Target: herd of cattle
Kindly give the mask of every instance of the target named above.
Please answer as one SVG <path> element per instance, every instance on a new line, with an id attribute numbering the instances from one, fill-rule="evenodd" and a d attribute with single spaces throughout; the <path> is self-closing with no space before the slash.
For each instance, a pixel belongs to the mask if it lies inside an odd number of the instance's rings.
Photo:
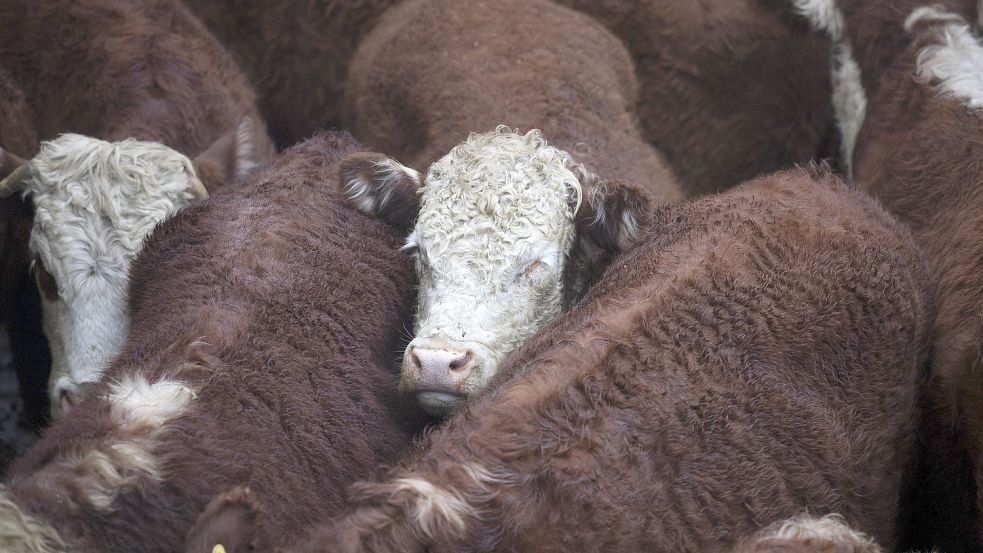
<path id="1" fill-rule="evenodd" d="M 4 553 L 143 553 L 552 551 L 785 553 L 978 552 L 983 550 L 983 137 L 983 3 L 976 0 L 289 0 L 0 0 L 0 318 L 8 332 L 29 425 L 42 435 L 26 452 L 0 463 L 0 550 Z"/>

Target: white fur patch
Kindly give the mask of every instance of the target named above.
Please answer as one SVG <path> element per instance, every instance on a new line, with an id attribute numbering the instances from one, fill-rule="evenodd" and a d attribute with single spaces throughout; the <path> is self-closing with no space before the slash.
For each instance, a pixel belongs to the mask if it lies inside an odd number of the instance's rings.
<path id="1" fill-rule="evenodd" d="M 802 516 L 782 522 L 762 532 L 754 541 L 759 542 L 792 542 L 811 545 L 818 550 L 841 551 L 845 553 L 881 553 L 881 548 L 870 538 L 864 534 L 850 528 L 839 515 L 828 515 L 818 519 L 807 516 Z"/>
<path id="2" fill-rule="evenodd" d="M 604 197 L 607 192 L 603 185 L 591 187 L 589 190 L 587 201 L 588 205 L 595 206 L 602 206 L 604 202 Z M 592 225 L 604 225 L 607 213 L 605 209 L 595 209 L 593 220 L 589 223 Z"/>
<path id="3" fill-rule="evenodd" d="M 933 84 L 940 95 L 956 98 L 970 109 L 978 109 L 983 107 L 983 49 L 965 21 L 958 15 L 942 11 L 934 7 L 922 7 L 914 10 L 905 21 L 905 28 L 910 31 L 920 22 L 929 22 L 935 25 L 930 32 L 938 33 L 938 43 L 923 47 L 918 53 L 916 59 L 916 76 L 923 84 Z"/>
<path id="4" fill-rule="evenodd" d="M 129 329 L 127 302 L 129 266 L 147 237 L 158 224 L 192 202 L 191 184 L 195 178 L 190 159 L 167 147 L 156 143 L 127 140 L 111 143 L 79 135 L 67 134 L 43 144 L 39 153 L 31 162 L 32 171 L 27 187 L 36 208 L 30 244 L 31 252 L 57 282 L 58 299 L 43 301 L 45 332 L 49 340 L 53 357 L 51 383 L 53 413 L 59 416 L 60 390 L 76 390 L 80 385 L 97 381 L 106 365 L 121 348 Z"/>
<path id="5" fill-rule="evenodd" d="M 108 400 L 112 405 L 113 416 L 124 429 L 131 431 L 147 428 L 152 429 L 159 429 L 167 422 L 179 416 L 185 412 L 195 397 L 194 393 L 185 383 L 173 380 L 163 379 L 150 384 L 143 375 L 129 375 L 111 385 Z"/>
<path id="6" fill-rule="evenodd" d="M 0 483 L 0 550 L 4 553 L 61 553 L 66 551 L 66 547 L 56 530 L 47 524 L 22 511 L 9 495 L 6 487 Z"/>
<path id="7" fill-rule="evenodd" d="M 393 481 L 393 493 L 409 493 L 415 496 L 414 508 L 410 514 L 423 533 L 429 537 L 433 537 L 437 516 L 453 526 L 459 533 L 464 531 L 467 517 L 475 516 L 475 510 L 465 501 L 455 493 L 441 488 L 424 479 L 416 478 L 403 478 Z"/>
<path id="8" fill-rule="evenodd" d="M 841 137 L 840 152 L 847 175 L 852 177 L 852 160 L 857 138 L 864 121 L 867 102 L 866 94 L 862 84 L 860 69 L 852 55 L 852 51 L 844 36 L 845 25 L 843 16 L 836 4 L 836 0 L 792 0 L 793 6 L 799 14 L 807 18 L 814 30 L 824 33 L 833 42 L 831 75 L 832 99 L 834 114 Z"/>
<path id="9" fill-rule="evenodd" d="M 498 485 L 510 485 L 514 483 L 515 472 L 492 471 L 483 465 L 475 463 L 468 463 L 460 466 L 461 470 L 471 478 L 480 489 L 486 492 L 489 490 L 489 486 Z"/>
<path id="10" fill-rule="evenodd" d="M 631 241 L 637 240 L 640 232 L 640 226 L 633 211 L 629 210 L 622 211 L 621 234 Z"/>
<path id="11" fill-rule="evenodd" d="M 562 273 L 575 236 L 574 215 L 583 195 L 577 172 L 581 170 L 566 152 L 548 145 L 536 129 L 522 135 L 502 126 L 490 133 L 474 134 L 430 166 L 421 191 L 421 207 L 417 223 L 406 245 L 417 247 L 417 272 L 421 283 L 413 347 L 469 351 L 475 356 L 471 371 L 458 390 L 465 396 L 482 388 L 494 375 L 501 360 L 562 310 Z M 404 364 L 403 390 L 413 389 L 415 382 Z"/>
<path id="12" fill-rule="evenodd" d="M 98 510 L 110 510 L 117 495 L 123 491 L 141 488 L 146 482 L 156 482 L 162 479 L 160 462 L 153 452 L 169 423 L 187 410 L 195 396 L 194 392 L 182 382 L 164 379 L 151 383 L 142 375 L 130 375 L 111 385 L 106 399 L 110 404 L 110 411 L 118 427 L 113 435 L 97 448 L 86 450 L 78 456 L 64 461 L 73 467 L 77 485 L 90 505 Z"/>
<path id="13" fill-rule="evenodd" d="M 807 19 L 814 30 L 825 33 L 835 43 L 843 38 L 844 23 L 842 13 L 836 5 L 836 0 L 792 0 L 793 6 L 799 14 Z"/>
<path id="14" fill-rule="evenodd" d="M 921 22 L 938 23 L 947 23 L 966 24 L 965 20 L 959 15 L 951 12 L 946 12 L 938 6 L 933 5 L 931 6 L 922 6 L 914 9 L 905 20 L 904 27 L 906 31 L 911 32 L 914 26 Z"/>
<path id="15" fill-rule="evenodd" d="M 593 209 L 593 217 L 589 225 L 603 225 L 607 223 L 608 211 L 604 206 L 609 191 L 603 183 L 596 182 L 589 189 L 586 201 Z M 635 208 L 629 207 L 620 211 L 620 221 L 617 221 L 619 239 L 630 243 L 637 239 L 641 231 L 636 214 Z M 584 173 L 581 178 L 594 180 L 594 176 Z"/>
<path id="16" fill-rule="evenodd" d="M 111 446 L 105 450 L 90 450 L 70 462 L 76 472 L 76 482 L 85 500 L 96 510 L 111 511 L 114 500 L 120 492 L 140 488 L 144 480 L 158 480 L 158 475 L 155 464 L 146 464 L 149 459 L 145 456 L 132 454 L 145 450 L 139 447 L 132 450 L 124 445 L 122 455 L 117 455 L 116 447 Z"/>
<path id="17" fill-rule="evenodd" d="M 377 166 L 377 175 L 384 184 L 381 189 L 378 201 L 380 207 L 385 206 L 389 203 L 393 189 L 392 184 L 398 181 L 401 176 L 407 176 L 419 185 L 421 179 L 421 175 L 413 169 L 401 164 L 394 160 L 389 159 Z"/>
<path id="18" fill-rule="evenodd" d="M 373 193 L 373 188 L 368 180 L 361 177 L 355 177 L 346 182 L 344 191 L 347 199 L 360 211 L 368 215 L 374 216 L 378 213 L 376 207 L 376 199 Z"/>
<path id="19" fill-rule="evenodd" d="M 390 202 L 394 186 L 402 176 L 407 176 L 419 185 L 421 176 L 418 172 L 391 159 L 387 159 L 374 165 L 374 179 L 370 180 L 362 177 L 354 177 L 344 183 L 344 193 L 347 199 L 359 210 L 366 214 L 374 216 Z"/>
<path id="20" fill-rule="evenodd" d="M 867 98 L 861 79 L 861 73 L 848 44 L 842 43 L 834 46 L 833 53 L 833 64 L 831 76 L 833 110 L 841 137 L 841 155 L 847 175 L 852 177 L 852 161 L 858 135 L 865 119 L 867 103 Z"/>

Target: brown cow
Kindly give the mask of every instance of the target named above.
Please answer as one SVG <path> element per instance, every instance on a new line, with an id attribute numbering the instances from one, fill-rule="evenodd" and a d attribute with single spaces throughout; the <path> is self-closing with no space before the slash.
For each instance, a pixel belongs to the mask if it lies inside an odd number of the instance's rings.
<path id="1" fill-rule="evenodd" d="M 831 118 L 828 72 L 823 70 L 828 51 L 824 40 L 809 33 L 805 23 L 796 19 L 788 8 L 772 0 L 715 0 L 709 3 L 686 0 L 561 0 L 557 1 L 594 17 L 625 42 L 634 62 L 639 85 L 637 111 L 644 138 L 658 148 L 676 174 L 684 191 L 690 195 L 719 191 L 753 177 L 811 160 L 820 147 Z"/>
<path id="2" fill-rule="evenodd" d="M 908 224 L 926 256 L 938 287 L 939 305 L 931 364 L 932 380 L 926 400 L 926 427 L 922 432 L 927 454 L 920 469 L 922 482 L 913 485 L 914 503 L 908 508 L 911 527 L 901 544 L 913 548 L 939 547 L 946 551 L 980 551 L 980 510 L 969 495 L 979 494 L 983 483 L 983 388 L 977 381 L 983 337 L 983 252 L 983 193 L 979 189 L 983 176 L 983 134 L 980 109 L 983 104 L 983 48 L 970 30 L 969 20 L 975 22 L 979 7 L 975 0 L 947 0 L 929 3 L 923 0 L 860 1 L 856 0 L 794 0 L 805 15 L 837 44 L 838 65 L 853 64 L 855 87 L 863 96 L 863 110 L 842 126 L 858 134 L 855 149 L 845 153 L 853 164 L 854 180 Z"/>
<path id="3" fill-rule="evenodd" d="M 855 180 L 907 223 L 923 248 L 938 287 L 939 309 L 933 346 L 932 368 L 936 394 L 935 403 L 943 412 L 945 429 L 965 433 L 964 444 L 974 462 L 979 515 L 983 500 L 983 386 L 977 380 L 983 365 L 983 240 L 983 79 L 983 48 L 962 15 L 933 6 L 911 9 L 904 25 L 909 32 L 904 49 L 884 68 L 871 67 L 866 78 L 879 84 L 870 96 L 867 114 L 854 156 Z M 851 36 L 852 21 L 847 19 L 847 33 L 860 49 L 862 40 Z M 977 541 L 971 548 L 979 550 L 979 526 L 973 534 Z"/>
<path id="4" fill-rule="evenodd" d="M 349 63 L 359 42 L 373 27 L 383 12 L 398 0 L 303 0 L 184 0 L 186 4 L 235 55 L 258 91 L 260 107 L 267 121 L 272 135 L 280 147 L 286 147 L 313 134 L 316 130 L 338 126 Z"/>
<path id="5" fill-rule="evenodd" d="M 33 129 L 41 140 L 50 140 L 65 131 L 113 141 L 129 138 L 159 142 L 191 157 L 197 156 L 225 136 L 233 137 L 243 118 L 261 122 L 250 84 L 226 51 L 177 0 L 153 0 L 137 3 L 120 0 L 54 0 L 40 3 L 29 0 L 9 0 L 0 13 L 0 63 L 23 92 L 32 116 Z M 268 160 L 274 152 L 261 124 L 240 139 L 239 158 L 220 157 L 221 162 L 237 162 L 241 165 Z M 218 158 L 199 175 L 207 186 L 213 183 L 209 176 L 215 172 L 217 186 L 227 180 Z M 235 154 L 235 143 L 222 145 Z"/>
<path id="6" fill-rule="evenodd" d="M 877 75 L 892 64 L 895 57 L 903 51 L 909 41 L 903 30 L 904 21 L 913 9 L 926 4 L 926 0 L 790 0 L 795 9 L 808 20 L 813 29 L 822 33 L 832 42 L 831 80 L 833 109 L 840 136 L 840 163 L 846 174 L 851 175 L 857 136 L 863 124 L 869 96 L 876 95 L 879 84 Z M 935 4 L 968 17 L 977 14 L 976 0 L 938 0 Z"/>
<path id="7" fill-rule="evenodd" d="M 740 0 L 695 4 L 686 0 L 562 0 L 558 2 L 596 18 L 624 43 L 633 61 L 638 82 L 637 109 L 643 135 L 667 157 L 688 193 L 722 189 L 756 175 L 812 158 L 824 131 L 829 116 L 828 74 L 820 68 L 825 55 L 823 40 L 808 34 L 803 23 L 756 1 Z M 185 0 L 188 5 L 239 58 L 260 93 L 263 111 L 279 144 L 290 144 L 322 126 L 352 123 L 341 119 L 341 97 L 345 94 L 348 69 L 356 48 L 395 0 L 340 2 L 336 0 L 295 1 L 269 0 Z M 534 9 L 521 26 L 529 36 L 555 33 L 553 19 Z M 479 55 L 460 65 L 475 62 L 474 70 L 461 71 L 458 76 L 471 79 L 488 66 Z M 486 46 L 463 41 L 457 46 L 465 56 L 473 56 Z M 507 89 L 499 101 L 530 98 L 520 89 Z M 454 115 L 465 124 L 481 114 L 462 112 L 467 105 L 456 106 Z M 351 72 L 377 78 L 372 68 L 359 68 L 365 58 L 358 58 Z M 459 2 L 458 10 L 490 11 L 478 2 Z M 463 83 L 440 80 L 441 94 Z M 465 130 L 488 130 L 506 118 L 470 128 Z M 448 138 L 455 143 L 465 136 L 459 133 Z M 427 50 L 418 45 L 420 55 L 443 50 Z M 481 23 L 501 29 L 495 20 Z M 423 97 L 426 107 L 435 99 Z"/>
<path id="8" fill-rule="evenodd" d="M 279 507 L 266 513 L 270 544 L 282 544 L 305 526 L 339 512 L 347 504 L 347 486 L 354 480 L 371 476 L 377 464 L 394 460 L 423 422 L 419 413 L 396 402 L 394 364 L 401 324 L 409 318 L 413 279 L 408 257 L 397 250 L 400 238 L 395 230 L 344 205 L 337 191 L 338 160 L 361 149 L 348 135 L 322 135 L 290 149 L 272 167 L 234 189 L 222 189 L 205 204 L 185 210 L 160 226 L 132 267 L 131 290 L 133 325 L 125 346 L 91 397 L 50 427 L 40 441 L 14 464 L 7 487 L 0 490 L 0 543 L 11 553 L 132 551 L 170 553 L 179 550 L 196 516 L 214 496 L 235 485 L 247 485 L 257 498 Z"/>

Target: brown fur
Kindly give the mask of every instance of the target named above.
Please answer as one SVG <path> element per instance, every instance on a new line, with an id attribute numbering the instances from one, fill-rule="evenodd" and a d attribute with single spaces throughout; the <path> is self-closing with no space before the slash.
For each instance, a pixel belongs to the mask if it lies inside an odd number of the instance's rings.
<path id="1" fill-rule="evenodd" d="M 39 141 L 38 135 L 33 126 L 33 114 L 23 91 L 4 68 L 0 65 L 0 143 L 5 151 L 10 152 L 20 157 L 29 159 L 37 152 Z M 0 165 L 0 179 L 4 178 L 12 171 L 12 167 Z"/>
<path id="2" fill-rule="evenodd" d="M 410 0 L 387 11 L 373 31 L 363 40 L 352 62 L 345 98 L 344 121 L 356 136 L 413 168 L 424 169 L 473 132 L 487 132 L 502 124 L 521 129 L 539 128 L 550 143 L 569 152 L 579 162 L 606 179 L 623 179 L 641 185 L 661 202 L 679 198 L 680 190 L 660 154 L 642 139 L 634 111 L 638 89 L 630 56 L 618 39 L 590 18 L 544 0 L 509 0 L 475 3 L 452 0 Z"/>
<path id="3" fill-rule="evenodd" d="M 132 138 L 163 143 L 192 158 L 224 135 L 237 129 L 244 117 L 260 121 L 252 89 L 227 52 L 177 0 L 158 0 L 136 3 L 123 0 L 57 0 L 39 3 L 31 0 L 10 0 L 0 12 L 0 58 L 16 84 L 23 90 L 33 115 L 33 127 L 43 141 L 62 133 L 73 132 L 111 141 Z M 272 145 L 264 132 L 256 132 L 253 138 L 259 160 L 272 158 Z"/>
<path id="4" fill-rule="evenodd" d="M 47 381 L 51 362 L 46 339 L 41 326 L 41 310 L 38 290 L 30 273 L 28 243 L 32 225 L 33 209 L 30 200 L 16 195 L 0 199 L 0 326 L 6 326 L 11 338 L 12 366 L 17 375 L 23 406 L 22 421 L 31 431 L 39 431 L 45 424 L 49 410 L 47 388 Z M 0 157 L 7 151 L 21 158 L 32 158 L 40 144 L 33 126 L 33 117 L 24 94 L 4 69 L 0 66 Z M 0 180 L 15 168 L 0 162 Z M 5 463 L 0 462 L 0 475 L 4 472 Z"/>
<path id="5" fill-rule="evenodd" d="M 317 0 L 313 1 L 273 0 L 185 0 L 186 4 L 235 55 L 249 76 L 259 94 L 261 111 L 266 118 L 272 135 L 280 147 L 285 147 L 311 135 L 318 129 L 337 126 L 349 63 L 359 42 L 373 27 L 381 14 L 398 0 Z"/>
<path id="6" fill-rule="evenodd" d="M 854 154 L 855 180 L 907 223 L 925 253 L 938 288 L 939 310 L 933 341 L 931 407 L 942 411 L 943 421 L 930 431 L 932 436 L 966 432 L 964 444 L 976 466 L 976 490 L 983 490 L 983 386 L 978 382 L 983 363 L 980 353 L 983 342 L 983 206 L 983 113 L 969 110 L 960 100 L 939 95 L 934 88 L 914 79 L 915 57 L 920 48 L 939 41 L 941 30 L 922 23 L 911 36 L 886 38 L 874 36 L 869 44 L 857 38 L 857 48 L 869 52 L 868 56 L 885 66 L 866 72 L 864 82 L 877 80 L 876 93 L 869 97 L 867 116 Z M 973 491 L 973 484 L 959 481 L 958 451 L 945 451 L 933 461 L 949 474 L 926 485 L 931 493 L 951 496 L 956 502 L 960 494 Z M 960 526 L 961 519 L 942 513 L 940 524 L 961 543 L 946 550 L 980 550 L 979 524 L 969 530 Z M 848 19 L 848 29 L 867 23 Z M 965 508 L 962 518 L 972 513 L 970 506 L 960 505 Z M 893 45 L 902 45 L 892 58 Z M 893 31 L 901 36 L 900 24 Z"/>
<path id="7" fill-rule="evenodd" d="M 752 177 L 810 160 L 817 153 L 830 122 L 829 77 L 825 62 L 828 52 L 823 40 L 810 34 L 806 25 L 795 18 L 783 0 L 715 0 L 709 3 L 680 0 L 558 0 L 560 4 L 570 6 L 596 18 L 625 43 L 635 63 L 639 86 L 637 111 L 644 138 L 658 148 L 677 176 L 685 193 L 692 195 L 722 190 Z"/>
<path id="8" fill-rule="evenodd" d="M 382 483 L 362 485 L 352 513 L 315 532 L 299 553 L 331 551 L 723 551 L 769 524 L 801 514 L 839 512 L 850 525 L 892 548 L 902 473 L 913 452 L 917 393 L 923 380 L 933 308 L 927 271 L 907 230 L 869 199 L 826 174 L 798 170 L 761 178 L 720 196 L 664 207 L 655 213 L 652 232 L 615 264 L 581 304 L 528 341 L 503 368 L 494 384 L 431 437 L 428 449 L 406 461 Z M 399 477 L 423 479 L 465 504 L 459 526 L 448 515 L 414 516 L 418 497 L 400 487 Z"/>
<path id="9" fill-rule="evenodd" d="M 348 135 L 321 135 L 287 151 L 273 166 L 238 187 L 222 189 L 203 204 L 186 209 L 160 226 L 134 263 L 131 274 L 132 327 L 124 349 L 104 375 L 100 389 L 52 427 L 13 468 L 8 489 L 21 508 L 54 527 L 72 552 L 132 551 L 170 553 L 180 550 L 193 523 L 212 498 L 236 485 L 247 485 L 258 501 L 272 506 L 263 521 L 270 532 L 257 538 L 278 546 L 295 536 L 299 529 L 337 513 L 347 502 L 346 487 L 354 480 L 369 477 L 380 463 L 392 461 L 423 422 L 416 410 L 404 408 L 395 398 L 400 327 L 409 320 L 413 279 L 407 254 L 399 252 L 398 232 L 343 205 L 336 190 L 338 160 L 361 149 Z M 105 447 L 109 442 L 141 438 L 140 429 L 118 427 L 111 416 L 105 385 L 130 374 L 144 375 L 151 383 L 162 377 L 181 380 L 195 391 L 190 407 L 151 438 L 146 448 L 159 465 L 160 482 L 147 478 L 119 491 L 108 511 L 94 510 L 83 496 L 94 475 L 75 468 L 82 453 Z M 116 466 L 131 473 L 142 467 Z"/>

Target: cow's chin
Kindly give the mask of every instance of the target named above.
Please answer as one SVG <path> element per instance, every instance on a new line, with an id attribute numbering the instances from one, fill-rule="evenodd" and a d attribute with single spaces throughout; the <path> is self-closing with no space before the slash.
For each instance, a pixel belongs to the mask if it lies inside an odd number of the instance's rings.
<path id="1" fill-rule="evenodd" d="M 444 392 L 440 391 L 422 390 L 415 393 L 417 402 L 425 412 L 433 416 L 445 416 L 454 413 L 460 409 L 465 405 L 467 398 L 463 395 Z"/>

